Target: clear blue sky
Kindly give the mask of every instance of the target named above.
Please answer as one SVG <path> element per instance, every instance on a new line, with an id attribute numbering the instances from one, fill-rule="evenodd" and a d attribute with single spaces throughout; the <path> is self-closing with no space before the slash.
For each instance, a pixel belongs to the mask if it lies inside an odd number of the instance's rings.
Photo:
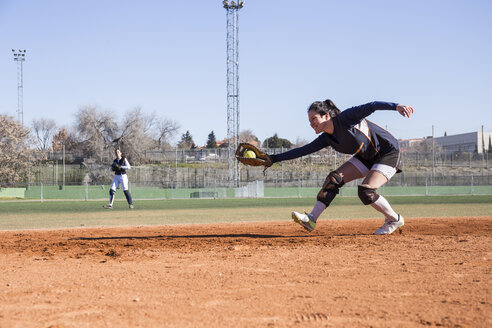
<path id="1" fill-rule="evenodd" d="M 390 130 L 399 139 L 431 136 L 433 124 L 437 136 L 479 131 L 483 124 L 486 131 L 492 131 L 492 0 L 417 0 L 277 1 L 249 0 L 240 11 L 239 24 L 241 130 L 250 129 L 262 140 L 275 134 L 294 142 L 298 138 L 310 141 L 316 137 L 307 120 L 306 108 L 312 101 L 330 98 L 342 109 L 375 100 L 393 101 L 413 106 L 417 112 L 410 120 L 394 112 L 376 112 L 369 119 Z M 27 49 L 27 59 L 24 65 L 24 122 L 29 125 L 34 118 L 52 118 L 60 125 L 70 126 L 79 107 L 92 104 L 121 114 L 137 106 L 176 121 L 182 126 L 180 134 L 189 129 L 197 144 L 204 145 L 208 135 L 213 129 L 218 139 L 226 137 L 226 12 L 219 0 L 158 1 L 96 0 L 73 1 L 61 0 L 0 0 L 0 113 L 16 116 L 17 100 L 17 77 L 11 49 Z"/>

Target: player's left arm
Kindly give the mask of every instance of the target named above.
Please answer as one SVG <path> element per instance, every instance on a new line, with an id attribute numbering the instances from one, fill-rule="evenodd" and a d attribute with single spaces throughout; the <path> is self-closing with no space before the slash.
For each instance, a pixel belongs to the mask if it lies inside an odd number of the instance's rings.
<path id="1" fill-rule="evenodd" d="M 310 143 L 300 147 L 289 150 L 280 154 L 270 155 L 273 163 L 279 162 L 281 161 L 290 160 L 305 156 L 320 150 L 330 145 L 325 141 L 325 136 L 322 134 Z"/>
<path id="2" fill-rule="evenodd" d="M 128 170 L 132 168 L 131 167 L 130 164 L 126 158 L 125 158 L 123 163 L 124 164 L 119 167 L 122 169 Z"/>

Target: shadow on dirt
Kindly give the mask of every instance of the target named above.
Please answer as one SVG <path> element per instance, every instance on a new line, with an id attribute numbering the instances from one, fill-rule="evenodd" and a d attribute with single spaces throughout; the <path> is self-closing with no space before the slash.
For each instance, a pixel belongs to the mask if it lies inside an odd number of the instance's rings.
<path id="1" fill-rule="evenodd" d="M 199 239 L 222 238 L 226 239 L 231 238 L 263 239 L 302 238 L 315 238 L 324 237 L 324 238 L 341 237 L 373 236 L 373 233 L 350 233 L 326 234 L 310 234 L 288 235 L 259 234 L 250 234 L 247 233 L 243 234 L 214 234 L 192 235 L 167 235 L 145 236 L 113 236 L 91 237 L 86 237 L 70 238 L 69 240 L 87 241 L 110 240 L 124 240 L 126 239 L 133 240 L 173 239 Z"/>
<path id="2" fill-rule="evenodd" d="M 226 238 L 239 238 L 262 239 L 287 238 L 304 238 L 327 237 L 333 237 L 326 235 L 276 235 L 266 234 L 265 235 L 259 234 L 205 234 L 203 235 L 175 235 L 137 236 L 125 236 L 103 237 L 88 237 L 70 238 L 69 240 L 89 241 L 106 240 L 122 240 L 126 239 L 135 240 L 166 239 L 193 239 Z"/>

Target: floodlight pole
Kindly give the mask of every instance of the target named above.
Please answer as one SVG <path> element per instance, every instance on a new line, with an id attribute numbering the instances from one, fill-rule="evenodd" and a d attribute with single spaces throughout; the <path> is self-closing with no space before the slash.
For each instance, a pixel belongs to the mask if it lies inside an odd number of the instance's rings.
<path id="1" fill-rule="evenodd" d="M 17 63 L 17 73 L 18 95 L 18 105 L 17 112 L 18 120 L 23 126 L 23 62 L 25 61 L 26 55 L 26 50 L 24 49 L 19 49 L 18 51 L 14 49 L 12 49 L 14 59 Z"/>
<path id="2" fill-rule="evenodd" d="M 238 42 L 239 44 L 238 31 L 239 27 L 238 20 L 239 17 L 238 12 L 244 5 L 243 0 L 233 1 L 228 1 L 224 0 L 222 3 L 227 13 L 227 131 L 228 153 L 228 182 L 229 186 L 239 187 L 240 181 L 240 168 L 239 163 L 235 158 L 235 151 L 239 144 L 239 129 L 240 125 L 239 106 L 239 58 Z"/>

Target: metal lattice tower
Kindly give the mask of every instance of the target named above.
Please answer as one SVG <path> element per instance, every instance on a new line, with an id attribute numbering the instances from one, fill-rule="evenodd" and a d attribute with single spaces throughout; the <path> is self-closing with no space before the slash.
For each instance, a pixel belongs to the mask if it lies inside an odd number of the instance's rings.
<path id="1" fill-rule="evenodd" d="M 239 163 L 235 158 L 235 151 L 239 144 L 239 129 L 240 125 L 239 114 L 239 53 L 238 46 L 239 42 L 238 33 L 239 26 L 238 21 L 238 12 L 245 3 L 241 0 L 236 1 L 223 1 L 223 5 L 227 13 L 227 129 L 228 151 L 228 178 L 229 186 L 233 186 L 238 187 L 240 182 L 240 170 Z"/>
<path id="2" fill-rule="evenodd" d="M 18 120 L 23 126 L 23 61 L 24 63 L 26 54 L 26 50 L 20 50 L 16 51 L 15 49 L 12 49 L 14 59 L 17 63 L 17 71 L 18 93 L 18 105 L 17 112 Z"/>

